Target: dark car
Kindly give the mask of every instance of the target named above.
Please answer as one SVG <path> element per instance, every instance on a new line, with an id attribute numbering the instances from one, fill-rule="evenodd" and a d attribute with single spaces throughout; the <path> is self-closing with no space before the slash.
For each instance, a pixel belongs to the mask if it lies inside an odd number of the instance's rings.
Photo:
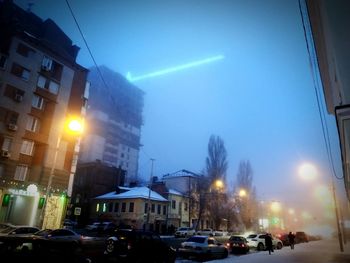
<path id="1" fill-rule="evenodd" d="M 295 243 L 304 243 L 309 241 L 308 237 L 306 233 L 302 231 L 298 231 L 297 233 L 296 231 L 295 238 Z"/>
<path id="2" fill-rule="evenodd" d="M 235 235 L 230 237 L 226 244 L 226 246 L 230 249 L 231 253 L 244 253 L 244 254 L 249 252 L 250 248 L 248 244 L 248 242 L 245 237 Z"/>
<path id="3" fill-rule="evenodd" d="M 116 257 L 117 261 L 119 260 L 123 260 L 127 262 L 175 262 L 176 254 L 176 250 L 166 244 L 160 237 L 160 236 L 152 232 L 139 230 L 119 230 L 114 233 L 114 235 L 108 238 L 106 242 L 106 248 L 104 254 L 108 257 Z"/>

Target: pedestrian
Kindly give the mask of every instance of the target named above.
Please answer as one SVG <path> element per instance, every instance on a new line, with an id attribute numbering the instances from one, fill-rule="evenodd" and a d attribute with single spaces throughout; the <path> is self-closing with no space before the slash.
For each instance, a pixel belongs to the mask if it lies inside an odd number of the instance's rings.
<path id="1" fill-rule="evenodd" d="M 289 232 L 288 237 L 289 242 L 291 249 L 294 249 L 295 239 L 295 235 L 291 232 Z"/>
<path id="2" fill-rule="evenodd" d="M 269 252 L 269 254 L 270 256 L 272 251 L 273 253 L 273 248 L 272 235 L 268 233 L 265 236 L 265 244 L 266 248 Z"/>

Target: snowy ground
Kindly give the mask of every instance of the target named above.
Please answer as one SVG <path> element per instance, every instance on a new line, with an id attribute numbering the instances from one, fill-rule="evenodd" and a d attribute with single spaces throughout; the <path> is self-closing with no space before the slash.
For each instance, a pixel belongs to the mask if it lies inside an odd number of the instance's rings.
<path id="1" fill-rule="evenodd" d="M 260 263 L 264 262 L 275 263 L 322 263 L 350 263 L 350 244 L 348 243 L 344 248 L 344 252 L 340 253 L 338 241 L 336 240 L 323 240 L 319 241 L 315 241 L 296 245 L 294 250 L 291 250 L 290 247 L 285 247 L 281 250 L 277 250 L 270 256 L 267 251 L 257 252 L 252 252 L 246 255 L 237 256 L 233 255 L 229 255 L 229 257 L 225 259 L 215 260 L 211 260 L 212 263 L 218 262 L 223 263 Z M 179 259 L 175 263 L 187 263 L 194 262 L 196 261 Z"/>

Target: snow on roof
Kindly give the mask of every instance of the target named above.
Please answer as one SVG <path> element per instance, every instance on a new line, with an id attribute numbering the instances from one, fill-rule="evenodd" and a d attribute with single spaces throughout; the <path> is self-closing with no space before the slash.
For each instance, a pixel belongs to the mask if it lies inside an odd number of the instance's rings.
<path id="1" fill-rule="evenodd" d="M 182 193 L 178 191 L 173 189 L 169 189 L 168 193 L 170 194 L 184 196 L 184 194 L 182 194 Z"/>
<path id="2" fill-rule="evenodd" d="M 133 199 L 137 198 L 148 199 L 149 195 L 149 188 L 147 187 L 135 187 L 129 189 L 131 190 L 118 194 L 114 191 L 100 196 L 95 197 L 95 199 Z M 169 201 L 157 193 L 153 191 L 151 191 L 150 199 L 154 201 Z"/>

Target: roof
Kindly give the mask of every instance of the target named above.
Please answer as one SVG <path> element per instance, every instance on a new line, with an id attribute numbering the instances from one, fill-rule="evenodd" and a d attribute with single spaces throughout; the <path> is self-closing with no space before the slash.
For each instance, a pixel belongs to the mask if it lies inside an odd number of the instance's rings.
<path id="1" fill-rule="evenodd" d="M 136 187 L 132 188 L 128 188 L 131 190 L 118 194 L 114 191 L 100 196 L 95 197 L 95 199 L 137 199 L 135 198 L 148 199 L 149 197 L 149 188 L 147 187 Z M 157 193 L 153 191 L 151 191 L 150 198 L 151 200 L 156 201 L 162 201 L 164 202 L 169 201 Z"/>
<path id="2" fill-rule="evenodd" d="M 184 196 L 184 194 L 182 194 L 182 193 L 178 191 L 173 189 L 169 189 L 168 193 L 171 194 L 175 195 Z"/>

